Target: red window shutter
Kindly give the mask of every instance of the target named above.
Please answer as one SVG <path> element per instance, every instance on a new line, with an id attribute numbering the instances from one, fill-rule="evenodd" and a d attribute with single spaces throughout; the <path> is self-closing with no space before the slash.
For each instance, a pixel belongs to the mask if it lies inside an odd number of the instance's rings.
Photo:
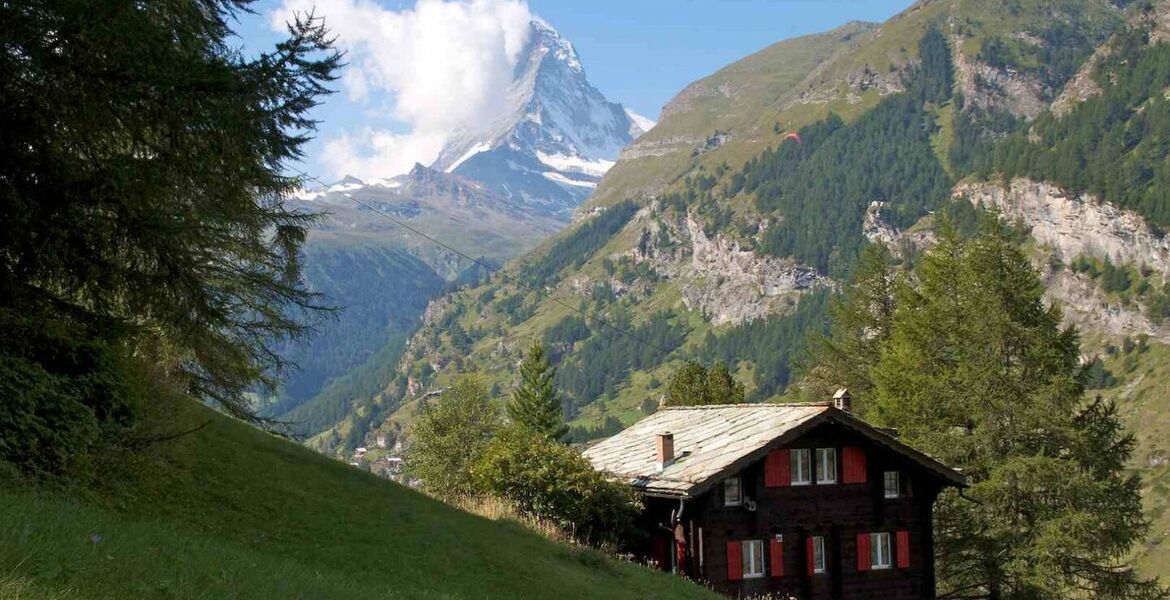
<path id="1" fill-rule="evenodd" d="M 858 571 L 869 571 L 871 567 L 871 558 L 870 537 L 868 533 L 859 533 L 857 536 L 857 567 Z"/>
<path id="2" fill-rule="evenodd" d="M 807 573 L 810 576 L 815 574 L 814 540 L 811 536 L 806 539 L 806 551 Z"/>
<path id="3" fill-rule="evenodd" d="M 743 569 L 741 553 L 741 544 L 737 541 L 729 541 L 727 544 L 727 576 L 729 581 L 738 581 L 743 579 Z"/>
<path id="4" fill-rule="evenodd" d="M 791 480 L 789 456 L 789 451 L 783 449 L 770 452 L 765 459 L 765 487 L 777 487 L 790 485 Z"/>
<path id="5" fill-rule="evenodd" d="M 903 530 L 896 533 L 896 542 L 897 568 L 909 568 L 910 564 L 910 537 L 908 531 Z"/>
<path id="6" fill-rule="evenodd" d="M 784 573 L 783 566 L 783 557 L 782 542 L 773 537 L 770 541 L 769 547 L 770 559 L 770 571 L 772 577 L 783 577 Z"/>
<path id="7" fill-rule="evenodd" d="M 863 449 L 859 447 L 845 447 L 843 450 L 843 460 L 844 464 L 843 483 L 847 484 L 866 483 L 867 477 L 866 457 Z"/>

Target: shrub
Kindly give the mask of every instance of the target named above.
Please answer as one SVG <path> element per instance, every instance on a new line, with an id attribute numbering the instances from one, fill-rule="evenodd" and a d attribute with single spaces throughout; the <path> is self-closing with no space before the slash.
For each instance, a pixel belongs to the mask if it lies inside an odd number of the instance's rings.
<path id="1" fill-rule="evenodd" d="M 425 406 L 411 430 L 410 437 L 414 442 L 408 452 L 406 464 L 408 473 L 422 481 L 424 489 L 441 498 L 448 499 L 476 495 L 480 492 L 472 478 L 472 467 L 479 458 L 502 422 L 500 411 L 492 401 L 487 387 L 481 379 L 475 376 L 467 376 L 458 381 L 439 398 Z"/>
<path id="2" fill-rule="evenodd" d="M 37 320 L 0 310 L 0 329 L 6 332 L 4 340 L 0 341 L 0 458 L 27 475 L 82 475 L 80 467 L 99 444 L 112 439 L 132 422 L 132 411 L 115 350 L 103 341 L 88 339 L 80 332 L 60 322 L 45 329 Z"/>
<path id="3" fill-rule="evenodd" d="M 519 428 L 511 427 L 501 432 L 488 446 L 474 471 L 478 487 L 485 492 L 512 502 L 521 513 L 540 519 L 550 520 L 569 530 L 578 541 L 591 545 L 620 544 L 629 540 L 634 530 L 633 521 L 639 511 L 638 499 L 626 485 L 609 479 L 594 469 L 589 462 L 574 449 Z"/>

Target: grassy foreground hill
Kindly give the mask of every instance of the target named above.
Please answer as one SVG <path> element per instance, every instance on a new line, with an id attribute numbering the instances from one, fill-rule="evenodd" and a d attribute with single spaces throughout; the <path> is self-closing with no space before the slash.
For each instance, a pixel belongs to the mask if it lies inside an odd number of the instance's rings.
<path id="1" fill-rule="evenodd" d="M 377 478 L 191 403 L 175 405 L 169 429 L 203 427 L 130 459 L 134 476 L 111 475 L 99 491 L 50 491 L 0 484 L 0 598 L 706 598 L 715 596 L 682 580 L 606 557 L 597 551 L 554 543 L 516 523 L 484 519 L 450 507 L 397 484 Z"/>

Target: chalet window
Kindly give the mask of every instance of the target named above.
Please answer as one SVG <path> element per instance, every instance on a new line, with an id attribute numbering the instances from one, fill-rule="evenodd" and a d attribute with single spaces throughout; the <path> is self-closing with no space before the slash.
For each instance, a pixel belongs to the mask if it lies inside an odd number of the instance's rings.
<path id="1" fill-rule="evenodd" d="M 724 506 L 738 506 L 742 504 L 742 494 L 741 481 L 739 477 L 731 477 L 724 480 Z"/>
<path id="2" fill-rule="evenodd" d="M 889 533 L 872 533 L 870 536 L 870 567 L 875 570 L 882 569 L 890 569 L 892 565 L 891 558 L 891 537 Z"/>
<path id="3" fill-rule="evenodd" d="M 791 485 L 809 485 L 812 481 L 812 469 L 811 450 L 807 449 L 795 449 L 791 451 Z"/>
<path id="4" fill-rule="evenodd" d="M 884 497 L 888 499 L 898 498 L 901 495 L 899 471 L 884 471 Z"/>
<path id="5" fill-rule="evenodd" d="M 811 538 L 812 560 L 812 572 L 815 574 L 822 574 L 826 572 L 826 563 L 825 538 L 822 536 L 815 536 Z"/>
<path id="6" fill-rule="evenodd" d="M 837 454 L 835 448 L 819 448 L 817 451 L 817 484 L 833 484 L 837 482 Z"/>
<path id="7" fill-rule="evenodd" d="M 741 542 L 741 549 L 743 576 L 745 578 L 760 578 L 765 576 L 764 547 L 763 540 L 746 540 Z"/>

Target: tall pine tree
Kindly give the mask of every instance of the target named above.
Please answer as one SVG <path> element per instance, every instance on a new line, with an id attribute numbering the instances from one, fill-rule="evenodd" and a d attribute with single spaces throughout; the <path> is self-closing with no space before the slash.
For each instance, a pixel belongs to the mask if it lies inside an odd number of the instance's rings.
<path id="1" fill-rule="evenodd" d="M 895 306 L 893 292 L 900 281 L 901 274 L 893 269 L 896 260 L 883 244 L 871 244 L 864 247 L 853 270 L 852 284 L 846 292 L 832 301 L 829 311 L 831 330 L 826 334 L 816 332 L 811 335 L 808 354 L 798 366 L 804 368 L 800 387 L 808 391 L 812 397 L 825 398 L 841 387 L 847 387 L 855 397 L 867 397 L 872 390 L 872 381 L 868 370 L 877 360 L 883 343 L 888 337 Z"/>
<path id="2" fill-rule="evenodd" d="M 536 341 L 530 348 L 520 365 L 520 381 L 506 406 L 508 415 L 512 422 L 522 427 L 556 440 L 560 439 L 568 432 L 568 426 L 565 424 L 560 400 L 555 385 L 555 371 L 552 367 L 541 343 Z"/>
<path id="3" fill-rule="evenodd" d="M 327 93 L 341 60 L 321 19 L 301 14 L 272 51 L 250 56 L 241 52 L 232 28 L 240 14 L 250 10 L 250 0 L 179 0 L 151 2 L 43 0 L 0 4 L 0 216 L 0 312 L 23 321 L 29 331 L 44 331 L 51 323 L 72 327 L 71 338 L 113 338 L 181 376 L 186 390 L 239 416 L 251 417 L 257 384 L 273 389 L 286 366 L 276 343 L 303 335 L 320 302 L 300 278 L 300 249 L 313 217 L 283 203 L 303 182 L 286 168 L 299 159 L 317 123 L 309 113 Z M 53 357 L 46 358 L 17 345 L 0 343 L 0 354 L 21 357 L 48 371 L 69 370 Z"/>
<path id="4" fill-rule="evenodd" d="M 837 348 L 861 347 L 854 338 L 876 342 L 876 352 L 859 352 L 851 376 L 865 380 L 855 398 L 864 416 L 877 424 L 898 428 L 903 440 L 964 471 L 971 485 L 963 494 L 944 493 L 936 509 L 939 597 L 1042 600 L 1075 597 L 1112 598 L 1163 598 L 1157 583 L 1141 580 L 1124 561 L 1134 545 L 1142 540 L 1148 526 L 1141 510 L 1138 480 L 1123 468 L 1133 449 L 1133 438 L 1122 430 L 1114 407 L 1101 401 L 1085 402 L 1077 331 L 1061 327 L 1061 311 L 1043 302 L 1043 285 L 1016 243 L 993 215 L 986 217 L 974 239 L 964 240 L 945 225 L 936 246 L 924 257 L 912 277 L 900 278 L 891 291 L 888 278 L 863 277 L 850 295 L 845 315 L 868 315 L 871 323 L 884 322 L 874 314 L 874 301 L 885 293 L 890 311 L 885 331 L 839 326 L 829 344 Z M 820 367 L 833 367 L 831 352 Z"/>

